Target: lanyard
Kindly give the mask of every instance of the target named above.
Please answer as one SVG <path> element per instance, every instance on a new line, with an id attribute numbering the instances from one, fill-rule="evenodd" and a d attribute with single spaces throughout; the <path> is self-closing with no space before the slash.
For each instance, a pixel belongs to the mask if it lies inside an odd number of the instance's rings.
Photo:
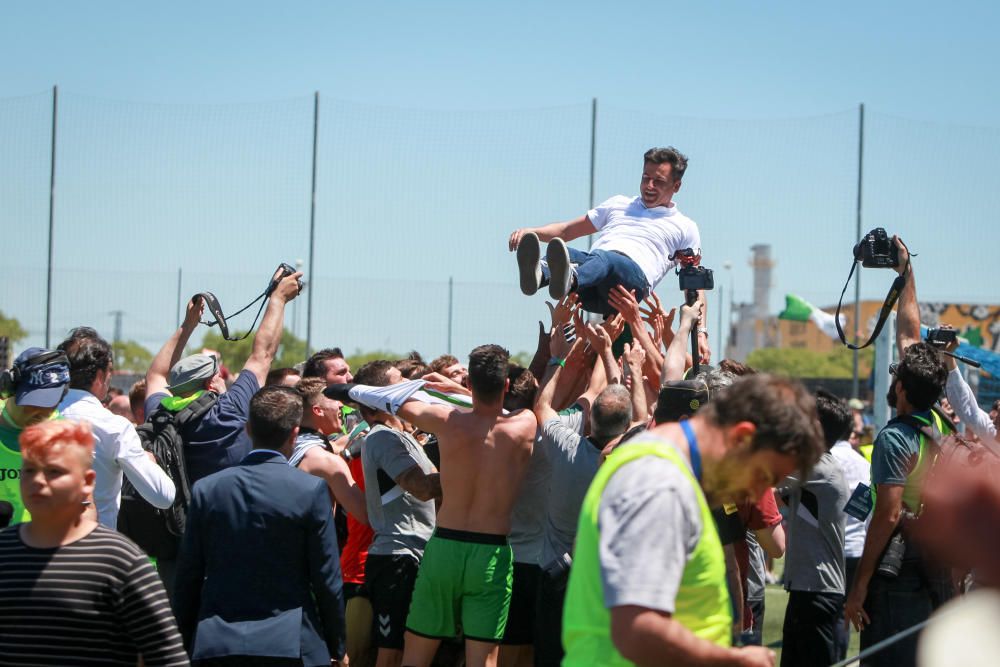
<path id="1" fill-rule="evenodd" d="M 700 484 L 702 478 L 702 465 L 700 452 L 697 445 L 697 439 L 689 420 L 683 420 L 679 422 L 687 440 L 692 470 L 694 475 Z"/>

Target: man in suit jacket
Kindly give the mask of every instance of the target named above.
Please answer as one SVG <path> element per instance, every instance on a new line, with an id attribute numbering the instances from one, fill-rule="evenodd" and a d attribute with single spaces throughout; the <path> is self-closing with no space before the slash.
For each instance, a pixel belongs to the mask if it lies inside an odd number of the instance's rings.
<path id="1" fill-rule="evenodd" d="M 327 487 L 322 480 L 287 465 L 304 408 L 300 394 L 293 389 L 275 386 L 262 388 L 251 400 L 247 430 L 255 448 L 238 464 L 196 482 L 179 556 L 175 587 L 176 616 L 190 656 L 201 665 L 330 665 L 331 657 L 340 660 L 344 657 L 345 633 L 341 576 L 336 535 Z"/>

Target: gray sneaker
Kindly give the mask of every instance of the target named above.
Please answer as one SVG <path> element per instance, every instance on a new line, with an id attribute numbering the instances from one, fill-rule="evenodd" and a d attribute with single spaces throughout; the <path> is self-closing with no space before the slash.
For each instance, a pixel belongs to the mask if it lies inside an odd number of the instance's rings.
<path id="1" fill-rule="evenodd" d="M 530 296 L 535 294 L 541 285 L 542 274 L 540 261 L 541 253 L 540 242 L 536 234 L 529 232 L 523 236 L 516 250 L 516 256 L 519 269 L 520 287 L 523 294 Z"/>
<path id="2" fill-rule="evenodd" d="M 562 239 L 556 238 L 548 243 L 546 251 L 546 259 L 550 275 L 549 291 L 551 298 L 560 299 L 570 292 L 573 274 L 567 247 Z"/>

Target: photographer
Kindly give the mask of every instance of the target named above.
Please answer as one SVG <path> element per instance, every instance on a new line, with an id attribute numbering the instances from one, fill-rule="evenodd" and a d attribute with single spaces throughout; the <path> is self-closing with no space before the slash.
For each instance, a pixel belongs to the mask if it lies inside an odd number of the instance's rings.
<path id="1" fill-rule="evenodd" d="M 861 559 L 845 605 L 845 620 L 860 630 L 862 650 L 923 621 L 950 596 L 946 573 L 934 573 L 909 542 L 904 549 L 886 549 L 892 540 L 898 547 L 900 532 L 905 536 L 903 517 L 920 512 L 923 480 L 934 459 L 935 442 L 922 434 L 915 423 L 943 430 L 949 428 L 931 409 L 944 390 L 947 372 L 942 356 L 931 344 L 920 341 L 920 325 L 914 273 L 907 248 L 898 237 L 892 237 L 899 256 L 895 271 L 906 279 L 899 298 L 897 317 L 897 343 L 901 361 L 892 369 L 887 401 L 898 413 L 879 433 L 875 440 L 872 459 L 872 480 L 876 497 Z M 868 665 L 902 666 L 915 664 L 917 638 L 914 634 L 869 657 Z"/>

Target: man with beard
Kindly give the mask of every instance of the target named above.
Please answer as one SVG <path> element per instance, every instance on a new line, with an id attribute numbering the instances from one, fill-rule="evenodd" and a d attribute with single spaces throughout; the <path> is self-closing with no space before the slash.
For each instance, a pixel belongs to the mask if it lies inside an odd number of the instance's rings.
<path id="1" fill-rule="evenodd" d="M 814 399 L 796 381 L 765 375 L 756 375 L 739 380 L 686 421 L 663 424 L 617 448 L 600 468 L 583 502 L 565 606 L 563 639 L 567 655 L 562 665 L 703 664 L 768 667 L 774 664 L 774 652 L 762 647 L 730 648 L 732 621 L 722 546 L 709 510 L 709 499 L 716 503 L 759 496 L 777 480 L 797 470 L 808 470 L 823 452 Z"/>
<path id="2" fill-rule="evenodd" d="M 899 363 L 890 366 L 891 378 L 887 401 L 898 414 L 879 433 L 874 442 L 871 476 L 876 498 L 860 562 L 845 604 L 845 622 L 850 622 L 860 631 L 862 650 L 929 618 L 931 612 L 950 598 L 952 593 L 948 574 L 929 568 L 909 540 L 894 571 L 883 557 L 891 540 L 902 531 L 905 518 L 920 512 L 923 481 L 935 458 L 937 449 L 934 440 L 921 433 L 922 427 L 929 427 L 939 434 L 950 432 L 950 426 L 931 408 L 945 389 L 947 370 L 939 352 L 930 344 L 920 341 L 920 325 L 914 274 L 906 246 L 894 236 L 899 253 L 897 273 L 908 277 L 899 299 L 897 319 L 897 344 L 901 357 Z M 917 636 L 912 635 L 871 656 L 866 664 L 900 666 L 915 665 Z"/>

